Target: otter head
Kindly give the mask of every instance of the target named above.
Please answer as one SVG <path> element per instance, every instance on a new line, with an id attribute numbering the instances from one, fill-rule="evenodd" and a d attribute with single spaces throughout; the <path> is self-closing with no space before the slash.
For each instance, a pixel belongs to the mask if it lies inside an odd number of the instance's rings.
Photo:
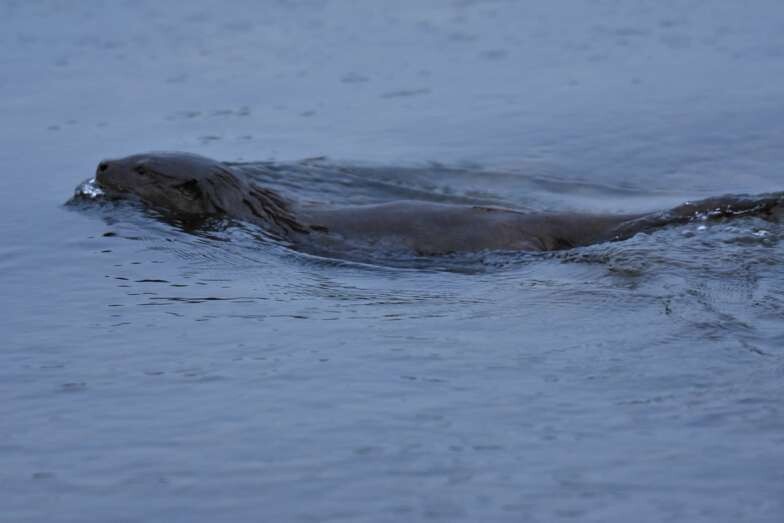
<path id="1" fill-rule="evenodd" d="M 226 170 L 222 163 L 201 156 L 184 153 L 148 153 L 134 155 L 118 159 L 101 161 L 96 170 L 96 183 L 110 195 L 119 197 L 133 195 L 149 206 L 163 211 L 186 216 L 200 216 L 216 214 L 223 210 L 216 207 L 208 192 L 222 177 Z"/>
<path id="2" fill-rule="evenodd" d="M 287 201 L 274 191 L 259 187 L 233 171 L 226 164 L 194 154 L 161 152 L 132 155 L 121 159 L 100 161 L 96 171 L 96 182 L 110 197 L 134 196 L 151 208 L 185 219 L 203 218 L 211 216 L 235 218 L 259 224 L 272 233 L 284 237 L 293 231 L 306 232 L 304 228 L 290 212 Z"/>

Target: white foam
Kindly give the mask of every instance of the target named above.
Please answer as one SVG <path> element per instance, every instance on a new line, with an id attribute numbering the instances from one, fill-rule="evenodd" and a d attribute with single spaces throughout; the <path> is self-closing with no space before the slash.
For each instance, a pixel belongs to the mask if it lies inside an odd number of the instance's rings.
<path id="1" fill-rule="evenodd" d="M 90 198 L 97 198 L 103 196 L 105 193 L 101 187 L 96 182 L 95 178 L 92 178 L 79 185 L 76 189 L 76 194 L 82 196 Z"/>

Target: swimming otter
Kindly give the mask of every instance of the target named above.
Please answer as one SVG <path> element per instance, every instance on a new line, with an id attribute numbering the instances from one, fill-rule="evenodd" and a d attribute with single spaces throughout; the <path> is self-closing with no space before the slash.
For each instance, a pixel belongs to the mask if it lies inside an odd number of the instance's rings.
<path id="1" fill-rule="evenodd" d="M 146 153 L 100 162 L 96 171 L 95 181 L 109 196 L 137 198 L 150 207 L 183 219 L 201 219 L 209 217 L 229 217 L 258 224 L 272 235 L 296 246 L 319 240 L 335 240 L 399 246 L 423 255 L 492 250 L 545 251 L 565 249 L 606 241 L 620 240 L 667 225 L 688 222 L 695 219 L 742 215 L 780 213 L 784 193 L 773 193 L 757 197 L 727 196 L 688 203 L 667 211 L 647 214 L 528 213 L 506 208 L 447 204 L 413 201 L 400 201 L 381 204 L 332 208 L 302 205 L 272 190 L 260 187 L 249 179 L 238 166 L 187 153 Z"/>

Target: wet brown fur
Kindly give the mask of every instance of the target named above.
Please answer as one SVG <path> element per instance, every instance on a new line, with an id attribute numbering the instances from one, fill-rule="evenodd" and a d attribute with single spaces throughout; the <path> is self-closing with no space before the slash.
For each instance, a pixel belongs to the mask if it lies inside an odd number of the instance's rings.
<path id="1" fill-rule="evenodd" d="M 672 224 L 684 223 L 697 219 L 708 219 L 752 214 L 767 217 L 780 217 L 784 193 L 774 193 L 758 196 L 724 196 L 684 204 L 664 212 L 629 215 L 573 213 L 529 213 L 498 207 L 455 205 L 416 201 L 400 201 L 381 204 L 331 208 L 299 205 L 276 192 L 253 183 L 236 166 L 185 153 L 149 153 L 100 162 L 95 179 L 107 192 L 118 195 L 134 195 L 153 208 L 182 217 L 220 216 L 244 220 L 258 224 L 277 237 L 299 244 L 304 241 L 351 242 L 399 246 L 427 255 L 486 250 L 519 250 L 538 251 L 561 250 L 604 241 L 622 240 L 640 232 L 646 232 Z"/>

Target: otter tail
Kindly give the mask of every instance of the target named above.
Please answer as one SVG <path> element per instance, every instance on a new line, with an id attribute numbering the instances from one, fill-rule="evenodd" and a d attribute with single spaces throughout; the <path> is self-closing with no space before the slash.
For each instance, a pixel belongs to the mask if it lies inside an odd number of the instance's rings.
<path id="1" fill-rule="evenodd" d="M 621 223 L 612 232 L 611 236 L 612 240 L 623 240 L 641 232 L 647 232 L 667 226 L 702 221 L 745 216 L 754 216 L 777 221 L 784 219 L 784 192 L 776 192 L 757 195 L 728 195 L 709 198 L 694 202 L 687 202 L 670 210 L 654 213 Z"/>

